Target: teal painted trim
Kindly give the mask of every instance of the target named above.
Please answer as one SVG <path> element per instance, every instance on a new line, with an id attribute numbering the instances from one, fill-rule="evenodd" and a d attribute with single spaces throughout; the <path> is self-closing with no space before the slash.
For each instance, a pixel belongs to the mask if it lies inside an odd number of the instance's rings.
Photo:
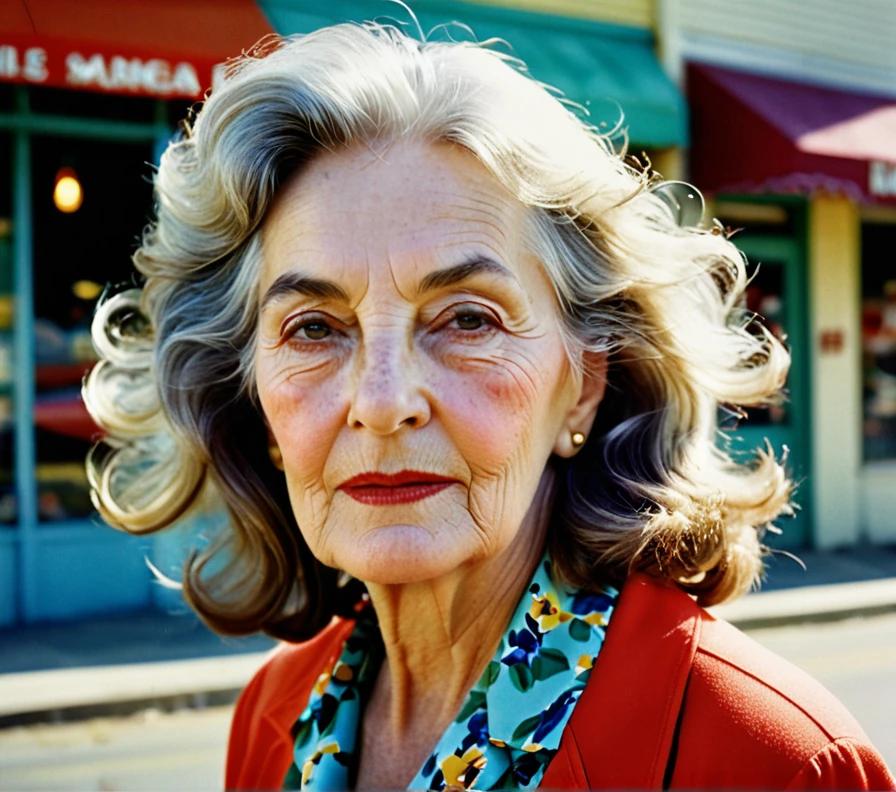
<path id="1" fill-rule="evenodd" d="M 33 417 L 35 393 L 35 357 L 33 285 L 32 274 L 33 238 L 30 162 L 31 154 L 29 134 L 18 128 L 13 135 L 13 204 L 12 211 L 13 233 L 14 313 L 14 353 L 15 369 L 13 387 L 14 409 L 14 464 L 19 536 L 19 585 L 16 609 L 19 620 L 26 621 L 35 610 L 35 593 L 29 585 L 35 565 L 34 535 L 38 520 L 38 503 L 35 477 L 36 451 Z M 28 114 L 28 97 L 25 89 L 17 88 L 15 94 L 17 109 L 24 114 Z"/>
<path id="2" fill-rule="evenodd" d="M 155 109 L 154 135 L 153 142 L 153 163 L 157 166 L 160 162 L 161 156 L 167 147 L 175 132 L 168 126 L 167 109 L 164 101 L 160 100 L 156 102 Z"/>
<path id="3" fill-rule="evenodd" d="M 87 615 L 148 608 L 152 603 L 152 578 L 145 561 L 151 550 L 151 540 L 146 537 L 128 535 L 100 524 L 81 521 L 67 521 L 59 524 L 43 523 L 36 533 L 37 553 L 31 586 L 42 593 L 32 614 L 32 621 L 82 618 Z"/>
<path id="4" fill-rule="evenodd" d="M 41 522 L 34 540 L 39 544 L 56 543 L 63 537 L 67 540 L 89 540 L 108 535 L 118 536 L 136 539 L 137 535 L 114 529 L 102 521 L 97 517 L 92 518 L 74 519 L 49 522 Z M 151 542 L 147 540 L 145 545 L 150 546 Z"/>
<path id="5" fill-rule="evenodd" d="M 158 134 L 158 125 L 111 120 L 98 120 L 55 115 L 31 114 L 25 109 L 15 114 L 6 113 L 0 114 L 0 130 L 36 134 L 45 134 L 69 137 L 124 141 L 154 141 Z"/>
<path id="6" fill-rule="evenodd" d="M 811 419 L 811 380 L 813 353 L 808 295 L 808 202 L 804 195 L 742 194 L 722 193 L 717 196 L 719 201 L 774 205 L 786 208 L 793 216 L 793 233 L 788 235 L 770 233 L 760 236 L 751 236 L 748 231 L 733 237 L 732 241 L 745 252 L 752 263 L 764 258 L 786 261 L 786 312 L 789 320 L 788 339 L 792 357 L 787 386 L 789 393 L 789 424 L 781 428 L 753 428 L 748 431 L 757 440 L 767 434 L 774 442 L 776 433 L 786 438 L 791 450 L 788 470 L 798 484 L 794 499 L 802 507 L 795 520 L 780 522 L 785 532 L 782 537 L 767 536 L 767 543 L 775 548 L 794 549 L 816 545 L 814 516 L 813 511 L 815 478 L 812 463 L 814 458 Z"/>
<path id="7" fill-rule="evenodd" d="M 5 526 L 0 532 L 0 545 L 9 545 L 18 543 L 19 539 L 18 532 L 14 526 Z"/>

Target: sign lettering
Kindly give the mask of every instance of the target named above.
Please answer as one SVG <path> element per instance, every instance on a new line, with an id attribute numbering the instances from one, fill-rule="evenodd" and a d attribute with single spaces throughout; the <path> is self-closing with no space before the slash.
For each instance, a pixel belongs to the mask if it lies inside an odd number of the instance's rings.
<path id="1" fill-rule="evenodd" d="M 86 58 L 77 52 L 70 52 L 66 59 L 66 82 L 74 86 L 97 87 L 107 90 L 124 90 L 143 91 L 157 95 L 181 94 L 196 95 L 200 90 L 200 83 L 195 69 L 191 64 L 184 62 L 176 64 L 173 69 L 168 61 L 157 59 L 145 60 L 113 56 L 107 60 L 99 53 Z"/>
<path id="2" fill-rule="evenodd" d="M 0 45 L 0 78 L 14 79 L 21 77 L 26 81 L 40 83 L 47 79 L 48 75 L 46 50 L 40 47 L 34 47 L 26 48 L 21 54 L 16 46 L 9 45 Z"/>
<path id="3" fill-rule="evenodd" d="M 879 161 L 872 161 L 869 166 L 869 191 L 871 195 L 882 196 L 896 196 L 896 164 Z"/>
<path id="4" fill-rule="evenodd" d="M 0 82 L 30 83 L 120 93 L 139 93 L 162 97 L 177 96 L 195 98 L 200 97 L 204 86 L 208 86 L 224 65 L 208 64 L 199 65 L 188 61 L 171 61 L 163 58 L 128 56 L 118 54 L 92 53 L 86 54 L 68 49 L 0 41 Z"/>

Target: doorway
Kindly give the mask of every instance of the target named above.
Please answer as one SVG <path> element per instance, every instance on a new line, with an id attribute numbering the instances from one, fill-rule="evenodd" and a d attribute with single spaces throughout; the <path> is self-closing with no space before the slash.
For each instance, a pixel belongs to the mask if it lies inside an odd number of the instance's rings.
<path id="1" fill-rule="evenodd" d="M 784 517 L 775 522 L 782 534 L 767 533 L 765 540 L 771 547 L 789 549 L 810 546 L 812 537 L 810 414 L 807 285 L 803 239 L 801 235 L 751 231 L 736 235 L 733 240 L 747 257 L 749 283 L 745 294 L 747 310 L 761 317 L 769 330 L 785 344 L 791 353 L 792 360 L 785 386 L 786 399 L 780 404 L 762 408 L 746 407 L 746 415 L 731 434 L 732 449 L 743 461 L 768 443 L 779 460 L 786 449 L 788 472 L 797 486 L 793 497 L 797 512 L 793 518 Z"/>

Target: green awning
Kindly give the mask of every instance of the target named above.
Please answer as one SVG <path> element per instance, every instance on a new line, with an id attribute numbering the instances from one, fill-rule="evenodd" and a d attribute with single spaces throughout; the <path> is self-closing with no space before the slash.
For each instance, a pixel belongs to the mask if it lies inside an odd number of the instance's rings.
<path id="1" fill-rule="evenodd" d="M 615 126 L 621 109 L 632 144 L 654 147 L 687 145 L 687 113 L 685 100 L 676 85 L 663 71 L 654 52 L 651 30 L 481 5 L 464 1 L 419 0 L 411 4 L 425 32 L 445 22 L 460 22 L 470 27 L 478 40 L 497 37 L 508 41 L 512 54 L 526 62 L 531 74 L 538 80 L 561 89 L 567 97 L 587 107 L 591 124 Z M 284 34 L 307 32 L 326 25 L 349 20 L 390 19 L 412 25 L 406 12 L 397 4 L 383 0 L 330 0 L 326 10 L 298 0 L 257 0 L 275 31 Z M 462 31 L 455 27 L 452 38 L 466 37 Z"/>

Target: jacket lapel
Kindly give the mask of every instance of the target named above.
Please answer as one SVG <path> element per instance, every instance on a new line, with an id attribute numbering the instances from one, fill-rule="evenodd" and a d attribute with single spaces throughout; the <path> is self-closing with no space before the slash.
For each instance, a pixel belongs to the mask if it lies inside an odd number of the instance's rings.
<path id="1" fill-rule="evenodd" d="M 664 583 L 641 574 L 633 574 L 627 580 L 608 628 L 605 643 L 597 659 L 592 676 L 573 713 L 555 757 L 541 782 L 544 788 L 637 789 L 661 789 L 674 738 L 678 716 L 699 639 L 701 609 L 688 595 L 670 583 Z"/>

